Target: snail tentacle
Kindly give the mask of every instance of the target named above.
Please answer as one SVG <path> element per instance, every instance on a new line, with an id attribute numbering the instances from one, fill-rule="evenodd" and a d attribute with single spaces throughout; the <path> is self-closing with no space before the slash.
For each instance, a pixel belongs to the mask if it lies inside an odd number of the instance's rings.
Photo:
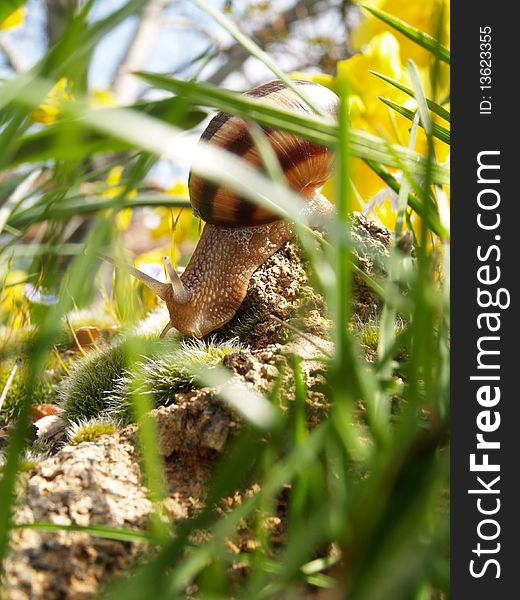
<path id="1" fill-rule="evenodd" d="M 187 304 L 192 298 L 192 294 L 190 290 L 185 287 L 180 277 L 170 261 L 169 257 L 163 256 L 162 262 L 166 269 L 171 282 L 173 293 L 173 299 L 180 304 Z"/>
<path id="2" fill-rule="evenodd" d="M 104 261 L 118 268 L 122 268 L 144 284 L 152 291 L 163 300 L 166 301 L 171 294 L 170 289 L 171 289 L 171 285 L 166 284 L 131 266 L 126 264 L 122 264 L 105 255 L 98 253 L 98 257 Z"/>

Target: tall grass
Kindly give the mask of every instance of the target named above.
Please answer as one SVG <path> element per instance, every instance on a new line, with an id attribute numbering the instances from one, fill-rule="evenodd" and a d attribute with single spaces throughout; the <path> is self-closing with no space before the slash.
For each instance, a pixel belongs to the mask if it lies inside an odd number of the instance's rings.
<path id="1" fill-rule="evenodd" d="M 334 319 L 334 356 L 324 357 L 331 408 L 329 417 L 309 432 L 305 412 L 306 382 L 297 357 L 292 363 L 296 398 L 287 412 L 279 411 L 278 385 L 270 397 L 255 397 L 257 410 L 243 410 L 248 426 L 223 455 L 213 474 L 204 510 L 172 528 L 165 526 L 159 510 L 166 493 L 147 396 L 139 392 L 140 376 L 136 372 L 133 402 L 139 428 L 144 477 L 158 513 L 145 537 L 154 548 L 144 566 L 112 586 L 105 597 L 116 599 L 185 597 L 186 587 L 197 584 L 197 598 L 241 598 L 302 597 L 304 586 L 334 590 L 335 598 L 417 600 L 448 597 L 448 517 L 442 501 L 448 486 L 447 442 L 449 421 L 448 280 L 437 272 L 449 273 L 447 230 L 436 205 L 441 185 L 449 183 L 449 170 L 435 160 L 432 139 L 445 129 L 432 123 L 431 113 L 450 117 L 435 97 L 426 99 L 414 63 L 408 65 L 418 109 L 412 113 L 409 147 L 395 146 L 383 138 L 349 128 L 348 85 L 339 86 L 340 106 L 337 123 L 321 115 L 304 116 L 196 82 L 182 82 L 162 75 L 139 74 L 149 85 L 178 94 L 168 100 L 122 108 L 92 109 L 79 91 L 96 43 L 126 18 L 139 12 L 146 0 L 131 0 L 101 21 L 89 21 L 90 2 L 71 20 L 57 44 L 29 72 L 3 82 L 0 88 L 0 166 L 5 176 L 0 185 L 0 229 L 6 234 L 2 260 L 24 246 L 23 235 L 32 225 L 48 222 L 48 238 L 26 265 L 29 279 L 57 290 L 58 301 L 38 316 L 26 355 L 34 382 L 60 334 L 60 322 L 72 308 L 88 305 L 96 293 L 97 250 L 121 245 L 107 210 L 155 206 L 187 206 L 188 198 L 150 193 L 142 182 L 159 157 L 186 164 L 186 135 L 180 133 L 195 126 L 206 114 L 199 106 L 222 109 L 265 125 L 280 128 L 334 148 L 337 153 L 337 215 L 329 230 L 329 242 L 316 249 L 309 221 L 300 217 L 300 198 L 277 181 L 257 173 L 236 158 L 206 145 L 190 157 L 193 169 L 257 202 L 275 208 L 281 217 L 295 220 L 317 284 Z M 384 307 L 378 323 L 377 359 L 367 362 L 351 327 L 351 293 L 354 265 L 349 228 L 351 207 L 350 164 L 353 157 L 362 158 L 399 193 L 397 226 L 388 264 L 386 285 L 370 282 L 383 295 Z M 0 486 L 0 558 L 6 557 L 16 504 L 14 491 L 29 421 L 30 388 L 11 435 Z M 75 101 L 67 105 L 60 120 L 35 132 L 31 114 L 61 77 L 77 82 Z M 98 181 L 108 168 L 95 169 L 90 161 L 97 154 L 125 164 L 121 190 L 115 197 L 87 199 L 79 183 Z M 264 519 L 273 514 L 277 496 L 287 486 L 291 487 L 285 545 L 274 556 Z M 278 77 L 285 77 L 279 66 L 223 16 L 199 0 L 197 2 Z M 72 215 L 90 217 L 88 233 L 72 260 L 64 261 L 66 220 Z M 447 63 L 450 52 L 438 41 L 376 10 L 377 15 Z M 257 546 L 250 554 L 232 554 L 224 544 L 244 518 L 253 524 Z M 415 231 L 415 261 L 399 249 L 403 225 L 411 209 L 421 217 L 419 230 Z M 219 499 L 258 481 L 260 490 L 224 515 L 213 510 Z M 82 530 L 94 536 L 143 541 L 143 533 L 93 526 Z M 225 399 L 236 407 L 241 404 L 225 372 L 218 372 Z M 128 370 L 137 370 L 139 350 L 131 339 L 125 347 Z M 427 136 L 429 152 L 423 156 L 414 151 L 414 138 L 420 126 Z M 231 565 L 247 567 L 248 576 L 238 587 L 230 574 Z M 192 533 L 203 528 L 209 532 L 207 543 L 194 544 Z M 67 529 L 43 522 L 27 526 L 42 530 Z M 366 418 L 359 417 L 358 403 L 366 408 Z M 211 385 L 207 373 L 196 374 Z M 403 327 L 396 336 L 396 319 Z M 44 172 L 46 184 L 37 183 Z"/>

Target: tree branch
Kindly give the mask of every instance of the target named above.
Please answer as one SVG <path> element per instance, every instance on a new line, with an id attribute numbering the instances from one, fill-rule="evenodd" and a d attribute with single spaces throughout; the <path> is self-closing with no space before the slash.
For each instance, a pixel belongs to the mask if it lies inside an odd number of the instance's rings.
<path id="1" fill-rule="evenodd" d="M 13 44 L 10 41 L 6 35 L 0 35 L 0 49 L 4 55 L 6 59 L 7 64 L 17 73 L 23 72 L 27 70 L 28 66 L 23 58 L 22 53 L 18 54 L 15 49 Z"/>
<path id="2" fill-rule="evenodd" d="M 143 10 L 134 36 L 128 47 L 126 54 L 117 70 L 113 85 L 115 94 L 119 102 L 124 105 L 134 102 L 138 95 L 140 82 L 130 73 L 143 67 L 156 41 L 163 24 L 162 19 L 163 12 L 171 0 L 151 0 Z"/>
<path id="3" fill-rule="evenodd" d="M 266 45 L 265 40 L 269 40 L 276 39 L 280 22 L 287 23 L 291 23 L 297 20 L 315 15 L 319 13 L 322 0 L 299 0 L 291 7 L 284 12 L 276 14 L 272 22 L 262 27 L 252 34 L 252 39 L 263 48 Z M 207 80 L 208 83 L 218 85 L 229 75 L 239 69 L 250 56 L 249 52 L 236 42 L 222 53 L 227 56 L 226 63 L 216 70 Z"/>

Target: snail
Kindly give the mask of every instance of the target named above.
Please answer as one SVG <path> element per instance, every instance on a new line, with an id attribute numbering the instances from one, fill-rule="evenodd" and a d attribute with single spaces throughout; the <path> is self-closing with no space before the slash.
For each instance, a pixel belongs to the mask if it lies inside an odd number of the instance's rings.
<path id="1" fill-rule="evenodd" d="M 200 338 L 226 324 L 235 314 L 245 297 L 251 276 L 269 257 L 294 236 L 290 225 L 266 209 L 237 196 L 230 189 L 212 184 L 199 175 L 190 173 L 188 184 L 190 199 L 194 213 L 206 222 L 202 235 L 187 267 L 179 276 L 167 256 L 162 259 L 171 283 L 163 283 L 134 268 L 129 268 L 130 272 L 165 301 L 171 319 L 162 332 L 162 338 L 172 327 L 187 335 Z M 310 210 L 328 217 L 333 207 L 317 190 L 330 178 L 333 166 L 333 154 L 330 149 L 290 134 L 263 127 L 263 130 L 279 161 L 289 186 L 304 197 L 310 205 Z M 241 118 L 219 112 L 210 122 L 201 137 L 203 141 L 223 148 L 241 157 L 255 167 L 262 168 L 262 159 L 250 135 L 247 122 Z M 277 80 L 252 88 L 246 94 L 286 108 L 312 113 L 299 96 L 282 82 Z M 339 98 L 331 91 L 318 84 L 307 81 L 296 81 L 297 86 L 304 86 L 307 96 L 327 114 L 335 115 Z"/>

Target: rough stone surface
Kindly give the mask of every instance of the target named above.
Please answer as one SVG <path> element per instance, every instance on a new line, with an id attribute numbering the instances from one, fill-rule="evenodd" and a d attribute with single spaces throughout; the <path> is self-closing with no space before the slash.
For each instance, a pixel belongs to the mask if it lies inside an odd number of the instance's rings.
<path id="1" fill-rule="evenodd" d="M 248 349 L 226 356 L 223 364 L 249 386 L 262 393 L 270 391 L 280 372 L 283 376 L 283 410 L 294 397 L 291 363 L 293 354 L 299 356 L 308 391 L 308 418 L 310 428 L 318 423 L 328 411 L 326 380 L 322 357 L 334 351 L 327 337 L 330 326 L 321 297 L 308 285 L 307 276 L 297 245 L 290 241 L 266 262 L 253 276 L 243 306 L 231 323 L 217 335 L 223 340 L 242 328 Z M 131 425 L 117 434 L 72 447 L 67 446 L 41 463 L 27 477 L 15 521 L 19 523 L 46 521 L 57 524 L 88 525 L 103 524 L 117 528 L 145 529 L 152 508 L 140 471 L 136 427 Z M 42 600 L 91 598 L 115 576 L 128 570 L 146 548 L 142 543 L 106 540 L 74 532 L 52 533 L 29 529 L 15 529 L 12 534 L 12 551 L 7 561 L 3 586 L 8 600 Z M 164 508 L 175 519 L 186 519 L 203 504 L 207 483 L 216 457 L 225 450 L 227 440 L 242 425 L 239 418 L 220 403 L 215 389 L 203 388 L 176 394 L 172 404 L 152 411 L 157 425 L 159 448 L 164 459 L 168 495 Z M 369 275 L 381 275 L 391 239 L 390 233 L 359 215 L 354 215 L 352 235 L 358 266 Z M 361 321 L 372 319 L 379 306 L 379 299 L 357 275 L 354 284 L 354 312 Z M 285 501 L 273 521 L 274 538 L 283 542 Z M 242 536 L 228 542 L 240 551 L 248 551 L 251 541 L 245 529 Z M 290 326 L 303 332 L 304 336 L 294 334 Z"/>
<path id="2" fill-rule="evenodd" d="M 18 523 L 31 523 L 35 521 L 46 521 L 56 524 L 85 526 L 99 524 L 122 528 L 145 528 L 151 507 L 143 484 L 134 446 L 120 436 L 105 436 L 94 443 L 85 443 L 75 447 L 66 447 L 54 456 L 40 463 L 27 481 L 22 507 L 15 518 Z M 7 597 L 12 600 L 39 599 L 86 598 L 92 596 L 106 579 L 128 568 L 139 552 L 139 546 L 122 542 L 97 538 L 81 533 L 64 532 L 50 533 L 27 529 L 13 531 L 12 540 L 14 550 L 7 560 L 4 587 Z"/>
<path id="3" fill-rule="evenodd" d="M 162 406 L 153 411 L 157 425 L 160 451 L 163 456 L 171 456 L 173 452 L 190 452 L 194 449 L 199 453 L 205 453 L 213 451 L 221 452 L 224 448 L 230 429 L 233 424 L 229 413 L 218 400 L 214 390 L 207 388 L 203 388 L 185 393 L 176 393 L 175 404 L 167 406 Z"/>
<path id="4" fill-rule="evenodd" d="M 251 279 L 247 295 L 240 309 L 229 325 L 223 328 L 219 336 L 225 336 L 238 329 L 242 323 L 247 334 L 241 336 L 242 340 L 254 349 L 261 349 L 275 342 L 285 343 L 294 337 L 289 328 L 283 325 L 280 321 L 288 322 L 318 337 L 324 337 L 330 327 L 322 297 L 308 284 L 308 277 L 298 244 L 294 241 L 288 242 L 256 271 Z M 355 213 L 352 218 L 351 234 L 355 258 L 360 269 L 369 276 L 379 279 L 385 274 L 384 264 L 391 241 L 391 232 L 379 226 L 359 213 Z M 356 273 L 354 277 L 353 300 L 353 311 L 363 322 L 373 317 L 380 307 L 380 300 L 376 293 Z M 247 323 L 252 323 L 248 330 Z"/>
<path id="5" fill-rule="evenodd" d="M 152 509 L 147 490 L 142 481 L 137 446 L 136 426 L 131 425 L 115 435 L 103 436 L 94 442 L 64 447 L 58 453 L 37 465 L 25 484 L 22 505 L 16 516 L 17 523 L 50 522 L 55 524 L 89 526 L 98 524 L 127 529 L 145 529 Z M 75 532 L 48 533 L 30 529 L 18 529 L 12 534 L 13 550 L 7 561 L 3 588 L 9 600 L 90 598 L 113 577 L 129 568 L 140 555 L 143 544 L 102 539 Z M 191 512 L 201 505 L 214 457 L 223 450 L 230 430 L 234 427 L 233 418 L 217 400 L 214 390 L 205 388 L 176 396 L 177 404 L 156 409 L 152 413 L 157 426 L 160 450 L 165 459 L 166 484 L 169 497 L 164 504 L 165 509 L 175 520 L 188 518 Z"/>

